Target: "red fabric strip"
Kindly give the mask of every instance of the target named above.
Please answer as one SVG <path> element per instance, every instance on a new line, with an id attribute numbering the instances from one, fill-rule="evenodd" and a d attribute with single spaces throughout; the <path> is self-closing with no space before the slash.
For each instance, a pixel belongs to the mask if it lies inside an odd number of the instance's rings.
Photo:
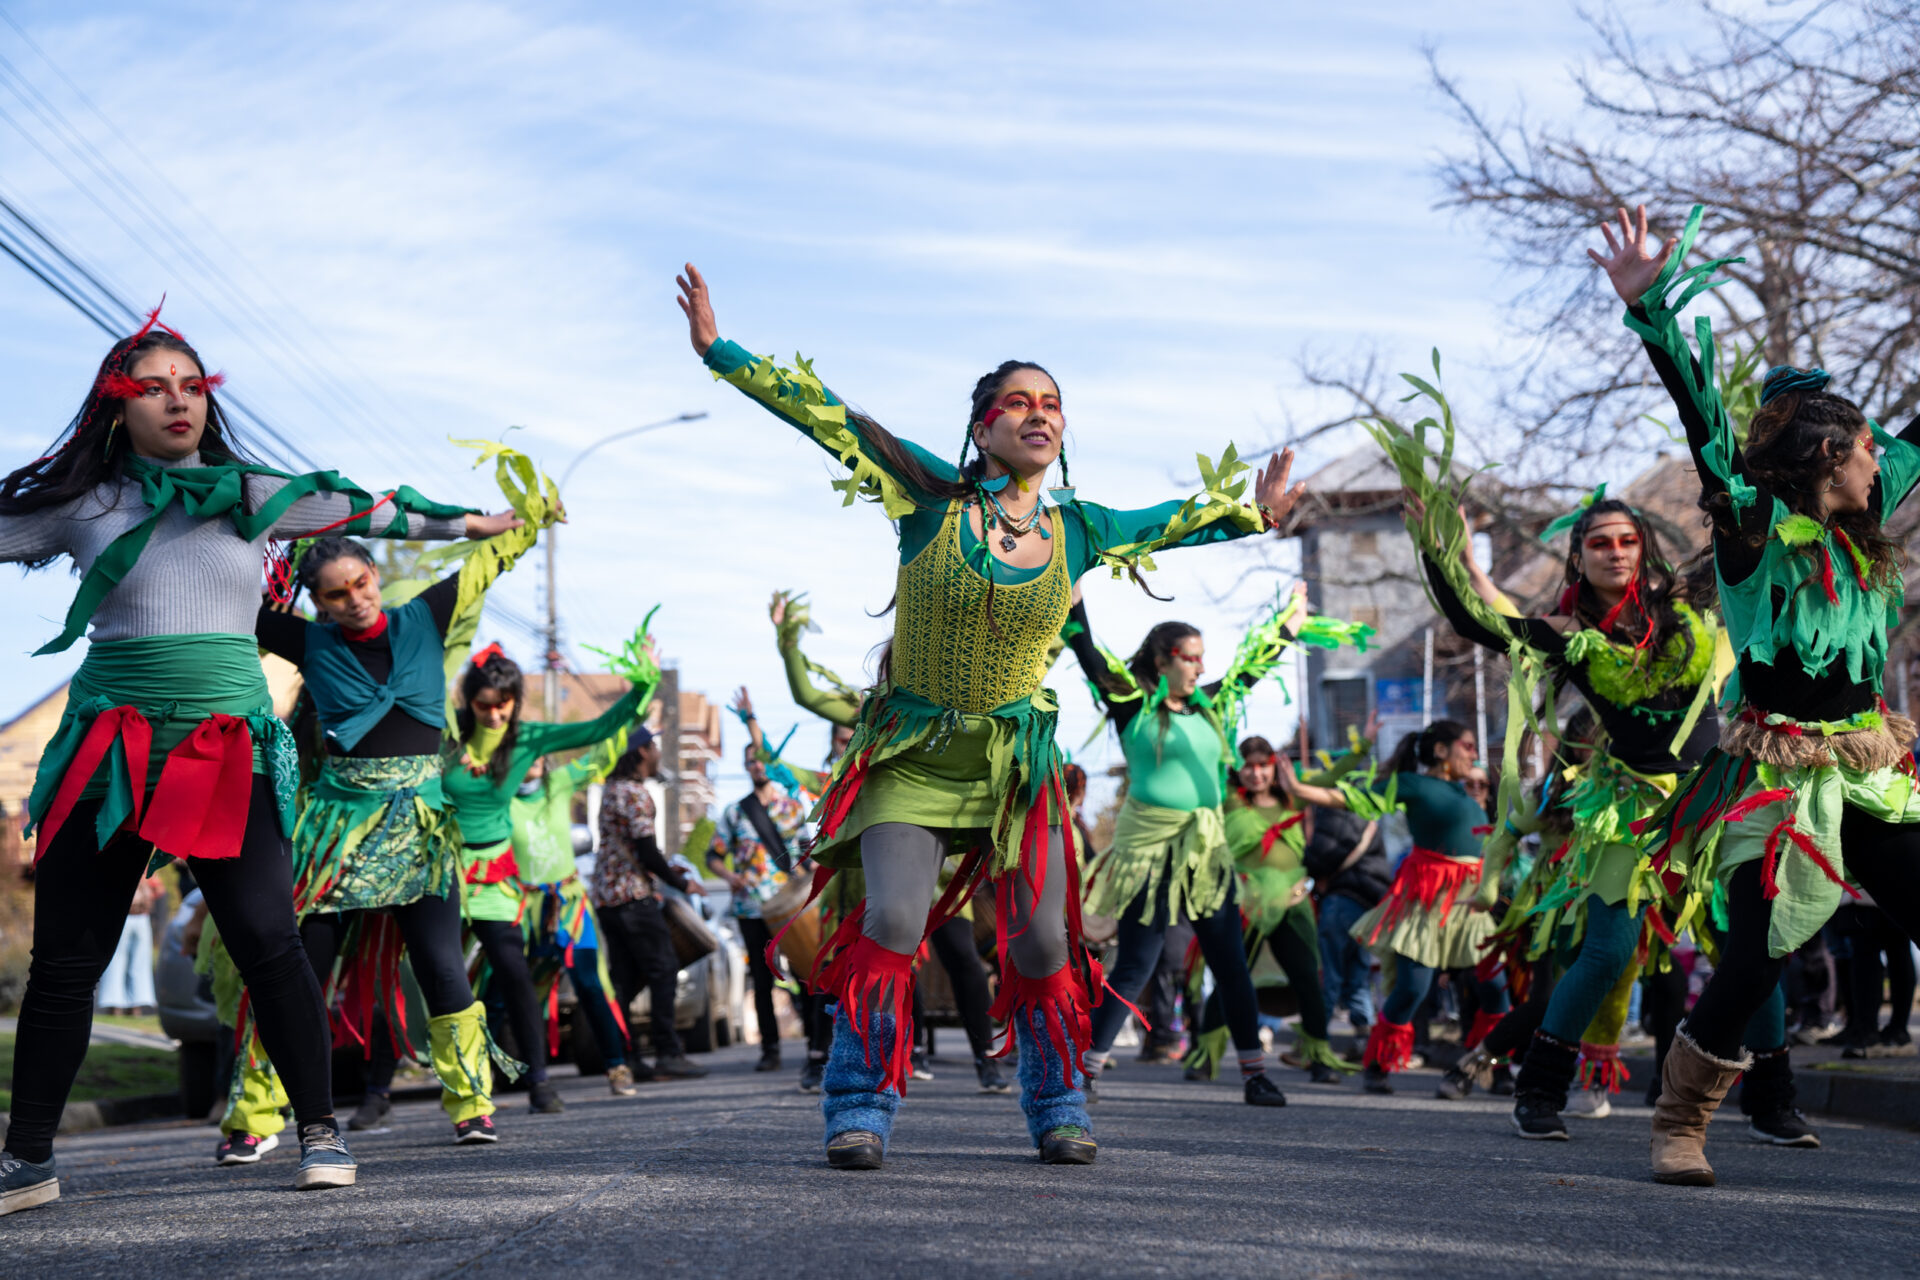
<path id="1" fill-rule="evenodd" d="M 133 800 L 133 813 L 128 821 L 138 823 L 145 800 L 146 778 L 151 746 L 151 725 L 133 706 L 125 705 L 107 709 L 95 718 L 64 775 L 46 817 L 37 828 L 34 861 L 38 862 L 64 825 L 78 799 L 116 739 L 123 743 Z"/>
<path id="2" fill-rule="evenodd" d="M 251 731 L 245 718 L 213 714 L 198 726 L 166 756 L 152 799 L 139 826 L 139 835 L 163 852 L 185 858 L 229 859 L 240 855 L 250 803 L 253 771 Z"/>

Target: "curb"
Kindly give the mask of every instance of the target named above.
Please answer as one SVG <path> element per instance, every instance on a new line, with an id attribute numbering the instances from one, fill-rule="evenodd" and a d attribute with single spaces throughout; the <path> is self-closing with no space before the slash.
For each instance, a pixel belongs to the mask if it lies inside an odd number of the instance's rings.
<path id="1" fill-rule="evenodd" d="M 71 1134 L 159 1119 L 182 1118 L 184 1114 L 178 1092 L 92 1101 L 69 1102 L 64 1109 L 56 1133 Z M 0 1123 L 10 1122 L 10 1112 L 0 1112 Z"/>

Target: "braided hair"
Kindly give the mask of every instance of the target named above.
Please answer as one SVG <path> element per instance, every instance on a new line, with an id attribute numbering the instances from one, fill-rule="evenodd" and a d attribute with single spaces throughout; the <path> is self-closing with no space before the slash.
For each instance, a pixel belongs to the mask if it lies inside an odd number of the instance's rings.
<path id="1" fill-rule="evenodd" d="M 370 568 L 376 566 L 373 556 L 363 544 L 353 539 L 334 535 L 314 539 L 302 547 L 295 575 L 297 586 L 311 594 L 317 590 L 320 572 L 326 565 L 341 559 L 353 559 Z"/>
<path id="2" fill-rule="evenodd" d="M 1772 373 L 1767 380 L 1776 387 L 1750 421 L 1745 452 L 1748 476 L 1771 490 L 1794 512 L 1822 521 L 1818 498 L 1828 478 L 1859 445 L 1859 434 L 1869 426 L 1865 413 L 1853 402 L 1812 385 L 1779 387 Z M 1869 581 L 1877 587 L 1897 578 L 1906 558 L 1900 544 L 1884 532 L 1879 511 L 1832 512 L 1823 522 L 1843 533 L 1871 564 Z M 1723 492 L 1701 498 L 1701 503 L 1720 529 L 1733 526 L 1730 497 Z M 1771 530 L 1754 533 L 1748 542 L 1758 547 Z"/>

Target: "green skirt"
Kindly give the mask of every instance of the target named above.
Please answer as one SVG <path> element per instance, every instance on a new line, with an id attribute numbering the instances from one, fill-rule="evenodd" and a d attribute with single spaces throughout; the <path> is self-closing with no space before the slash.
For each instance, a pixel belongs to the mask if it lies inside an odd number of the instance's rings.
<path id="1" fill-rule="evenodd" d="M 330 757 L 309 791 L 293 838 L 296 906 L 301 913 L 367 910 L 403 905 L 427 896 L 449 896 L 456 891 L 459 843 L 441 793 L 441 762 L 438 755 L 370 758 Z"/>

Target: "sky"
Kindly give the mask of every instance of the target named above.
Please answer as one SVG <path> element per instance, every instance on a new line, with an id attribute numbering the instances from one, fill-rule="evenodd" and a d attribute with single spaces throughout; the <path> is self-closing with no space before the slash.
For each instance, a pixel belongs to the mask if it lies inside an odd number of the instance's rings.
<path id="1" fill-rule="evenodd" d="M 435 497 L 488 506 L 491 482 L 448 437 L 508 437 L 556 475 L 605 435 L 688 412 L 709 416 L 599 448 L 568 482 L 556 596 L 569 650 L 588 667 L 659 602 L 656 633 L 687 687 L 721 701 L 746 684 L 775 736 L 797 723 L 796 757 L 822 752 L 827 731 L 789 703 L 765 609 L 774 588 L 807 591 L 819 626 L 808 653 L 856 679 L 888 629 L 896 549 L 877 508 L 842 508 L 827 456 L 702 369 L 673 300 L 675 271 L 695 261 L 709 278 L 721 333 L 762 354 L 803 355 L 841 396 L 939 455 L 957 455 L 974 379 L 1009 356 L 1045 363 L 1064 389 L 1073 477 L 1082 497 L 1125 508 L 1192 493 L 1195 451 L 1252 450 L 1330 407 L 1301 387 L 1296 361 L 1380 350 L 1394 368 L 1420 369 L 1437 343 L 1470 413 L 1474 375 L 1512 342 L 1503 281 L 1479 226 L 1438 205 L 1434 164 L 1461 136 L 1427 80 L 1427 45 L 1495 113 L 1571 109 L 1569 70 L 1591 46 L 1572 6 L 1547 0 L 1343 5 L 764 1 L 699 4 L 0 3 L 0 191 L 140 309 L 157 302 L 241 396 L 317 461 L 370 487 L 406 482 Z M 1120 652 L 1170 616 L 1203 629 L 1217 675 L 1244 628 L 1286 583 L 1291 546 L 1270 540 L 1163 555 L 1151 598 L 1101 575 L 1085 585 L 1096 633 Z M 22 270 L 0 258 L 0 350 L 16 389 L 0 427 L 8 467 L 38 456 L 77 409 L 109 338 Z M 68 677 L 85 650 L 27 658 L 57 627 L 76 582 L 58 566 L 23 576 L 0 569 L 0 719 Z M 1098 775 L 1118 753 L 1090 737 L 1096 714 L 1070 658 L 1051 680 L 1063 699 L 1061 742 Z M 495 593 L 521 619 L 545 616 L 543 568 L 531 557 Z M 1279 686 L 1256 693 L 1249 728 L 1288 734 L 1295 714 Z M 491 610 L 480 634 L 531 664 L 535 641 Z M 722 796 L 741 790 L 738 727 L 729 719 Z M 1360 443 L 1351 436 L 1303 457 L 1302 474 Z"/>

